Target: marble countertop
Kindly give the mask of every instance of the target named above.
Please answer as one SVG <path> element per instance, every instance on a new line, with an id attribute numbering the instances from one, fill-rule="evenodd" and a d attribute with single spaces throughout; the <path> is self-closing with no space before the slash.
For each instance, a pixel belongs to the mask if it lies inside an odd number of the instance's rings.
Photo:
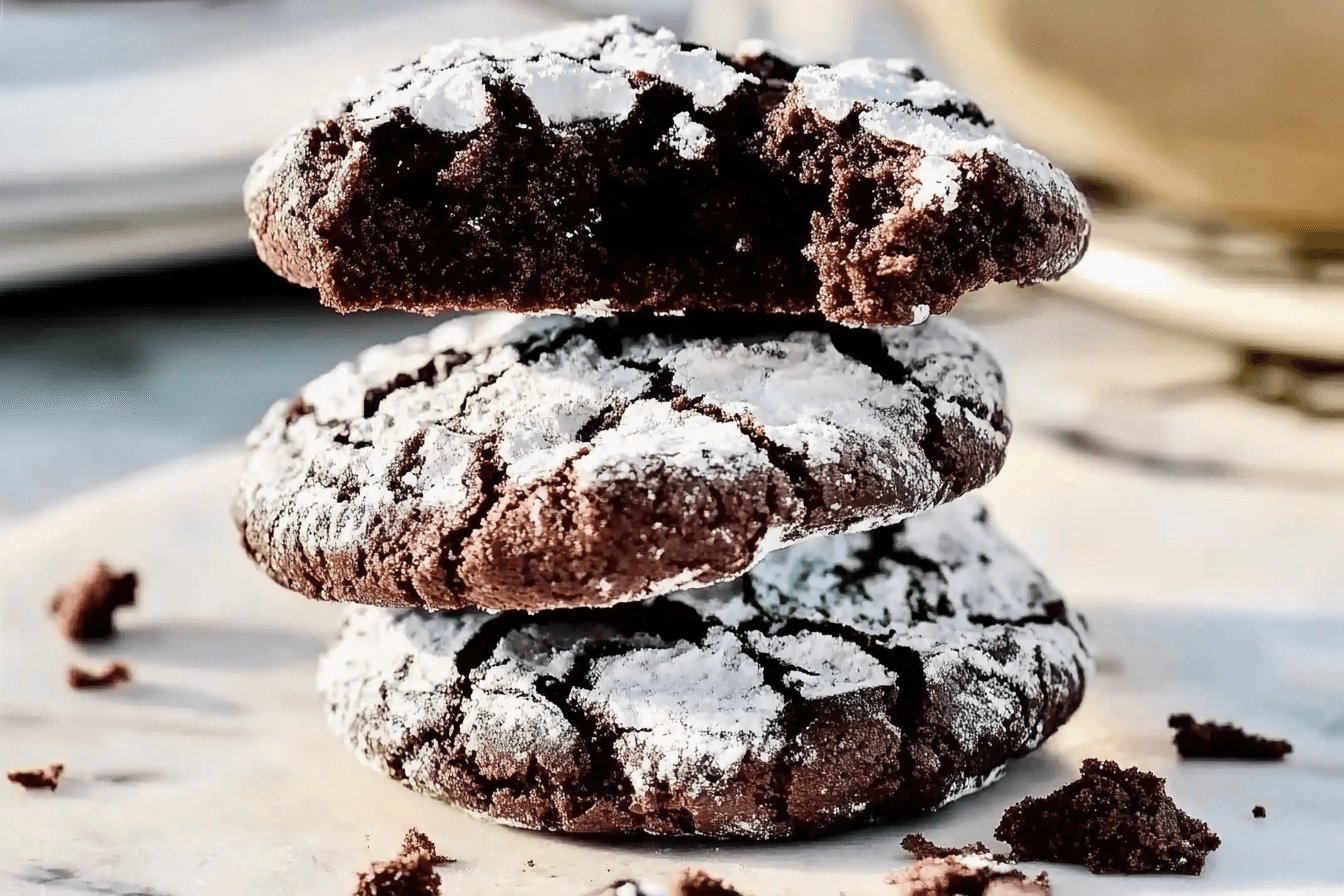
<path id="1" fill-rule="evenodd" d="M 56 793 L 0 789 L 0 891 L 24 896 L 345 893 L 368 862 L 393 856 L 407 826 L 418 826 L 458 862 L 441 870 L 447 893 L 585 894 L 623 876 L 661 882 L 680 867 L 701 866 L 756 896 L 884 893 L 883 873 L 907 862 L 898 841 L 917 830 L 939 843 L 990 842 L 1001 810 L 1024 795 L 1044 793 L 1073 778 L 1085 757 L 1110 758 L 1164 775 L 1176 802 L 1224 838 L 1201 877 L 1093 877 L 1080 869 L 1046 865 L 1058 894 L 1339 892 L 1333 845 L 1344 842 L 1344 535 L 1341 424 L 1299 418 L 1287 409 L 1257 405 L 1220 386 L 1228 361 L 1218 351 L 1126 326 L 1034 293 L 1014 291 L 970 303 L 966 313 L 1004 360 L 1017 426 L 1004 473 L 983 492 L 1001 528 L 1031 554 L 1090 619 L 1101 660 L 1080 714 L 1038 752 L 1012 765 L 1004 781 L 935 814 L 808 843 L 755 845 L 647 840 L 619 843 L 541 835 L 503 828 L 410 793 L 362 767 L 325 728 L 313 683 L 315 659 L 339 623 L 339 608 L 308 602 L 273 585 L 242 556 L 225 510 L 239 460 L 234 450 L 195 455 L 79 495 L 0 527 L 0 765 L 7 769 L 64 762 L 67 773 Z M 139 604 L 121 612 L 122 637 L 103 647 L 80 650 L 61 641 L 44 609 L 50 594 L 98 557 L 142 573 Z M 1295 751 L 1283 763 L 1180 762 L 1165 717 L 1180 710 L 1292 740 Z M 96 666 L 115 659 L 130 663 L 135 681 L 118 691 L 73 693 L 63 683 L 68 663 Z M 1268 818 L 1252 819 L 1253 805 L 1266 806 Z"/>

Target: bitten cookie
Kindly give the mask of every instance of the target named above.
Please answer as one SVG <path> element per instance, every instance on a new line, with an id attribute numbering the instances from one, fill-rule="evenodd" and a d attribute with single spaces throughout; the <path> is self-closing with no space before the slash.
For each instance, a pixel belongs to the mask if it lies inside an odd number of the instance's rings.
<path id="1" fill-rule="evenodd" d="M 275 404 L 252 434 L 234 514 L 248 552 L 277 582 L 315 598 L 440 609 L 473 606 L 500 609 L 613 604 L 737 577 L 771 550 L 813 535 L 874 528 L 945 502 L 989 481 L 1001 466 L 1009 433 L 1001 371 L 976 337 L 957 321 L 938 319 L 919 327 L 873 331 L 802 320 L 728 314 L 583 320 L 565 317 L 528 318 L 500 313 L 453 320 L 424 336 L 374 348 L 306 386 L 294 401 Z"/>
<path id="2" fill-rule="evenodd" d="M 573 832 L 639 832 L 761 839 L 816 835 L 871 819 L 937 808 L 998 778 L 1006 761 L 1038 746 L 1077 709 L 1091 664 L 1085 629 L 1038 571 L 989 526 L 978 503 L 968 498 L 873 532 L 814 539 L 773 554 L 747 575 L 733 582 L 613 608 L 501 614 L 352 608 L 341 636 L 320 662 L 319 681 L 332 727 L 364 761 L 414 789 L 515 826 Z"/>
<path id="3" fill-rule="evenodd" d="M 509 42 L 474 40 L 452 42 L 356 88 L 319 118 L 282 139 L 256 162 L 245 185 L 246 206 L 259 254 L 277 273 L 318 290 L 324 303 L 344 311 L 389 307 L 434 314 L 445 309 L 583 312 L 721 310 L 823 315 L 831 320 L 870 325 L 908 324 L 951 309 L 960 295 L 993 281 L 1029 283 L 1059 277 L 1081 257 L 1091 229 L 1086 204 L 1063 171 L 1000 134 L 975 105 L 905 61 L 859 59 L 833 66 L 795 66 L 763 52 L 730 58 L 617 17 Z"/>

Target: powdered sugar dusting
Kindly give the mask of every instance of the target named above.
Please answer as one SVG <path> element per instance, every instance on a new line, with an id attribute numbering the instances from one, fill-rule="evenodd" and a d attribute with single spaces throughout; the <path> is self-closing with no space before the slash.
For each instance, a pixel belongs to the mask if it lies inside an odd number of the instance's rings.
<path id="1" fill-rule="evenodd" d="M 792 669 L 782 679 L 806 699 L 820 699 L 875 687 L 894 686 L 898 684 L 898 676 L 876 658 L 833 635 L 820 632 L 805 632 L 791 635 L 771 637 L 759 631 L 751 631 L 748 636 L 753 647 L 784 662 Z"/>
<path id="2" fill-rule="evenodd" d="M 936 203 L 942 207 L 945 212 L 950 212 L 956 208 L 960 189 L 959 179 L 960 170 L 957 164 L 941 156 L 926 154 L 914 168 L 913 175 L 918 183 L 916 190 L 910 194 L 909 201 L 914 207 L 924 208 Z"/>
<path id="3" fill-rule="evenodd" d="M 866 58 L 849 60 L 834 66 L 804 66 L 798 72 L 795 83 L 808 100 L 809 105 L 829 120 L 838 121 L 846 117 L 856 104 L 907 104 L 924 109 L 931 109 L 947 103 L 957 103 L 963 100 L 955 90 L 935 80 L 914 78 L 916 67 L 912 60 L 898 59 L 879 60 Z"/>
<path id="4" fill-rule="evenodd" d="M 936 808 L 941 808 L 963 797 L 985 788 L 1002 779 L 1007 771 L 1007 765 L 1003 764 L 981 775 L 971 776 L 967 778 L 961 786 L 950 791 L 942 803 Z"/>
<path id="5" fill-rule="evenodd" d="M 713 50 L 703 47 L 683 49 L 672 31 L 661 29 L 651 36 L 631 26 L 628 18 L 611 19 L 614 34 L 604 46 L 596 64 L 617 66 L 632 72 L 644 72 L 685 89 L 699 108 L 715 108 L 742 83 L 757 83 L 757 78 L 720 61 Z"/>
<path id="6" fill-rule="evenodd" d="M 1086 204 L 1065 173 L 1051 164 L 1043 156 L 1012 141 L 996 129 L 955 113 L 944 115 L 930 111 L 944 107 L 964 108 L 967 100 L 945 84 L 916 75 L 914 64 L 905 60 L 854 59 L 832 67 L 804 66 L 797 74 L 793 88 L 806 106 L 830 121 L 841 121 L 858 108 L 860 125 L 874 134 L 920 148 L 926 155 L 913 171 L 918 184 L 910 199 L 917 208 L 940 203 L 947 212 L 956 207 L 960 169 L 949 157 L 993 153 L 1006 161 L 1040 189 L 1051 194 L 1084 216 L 1091 216 Z"/>
<path id="7" fill-rule="evenodd" d="M 667 648 L 638 650 L 620 656 L 603 658 L 592 669 L 592 686 L 575 691 L 575 700 L 625 732 L 617 739 L 617 753 L 629 757 L 625 763 L 637 794 L 647 793 L 656 783 L 692 782 L 692 791 L 708 783 L 703 765 L 707 762 L 722 775 L 734 771 L 748 754 L 772 755 L 783 747 L 781 718 L 785 702 L 779 693 L 765 686 L 761 667 L 744 654 L 738 638 L 723 630 L 714 630 L 698 646 L 682 642 Z"/>
<path id="8" fill-rule="evenodd" d="M 692 119 L 689 112 L 681 112 L 674 116 L 672 129 L 666 139 L 682 159 L 690 160 L 704 157 L 706 150 L 712 145 L 713 139 L 708 128 Z"/>
<path id="9" fill-rule="evenodd" d="M 318 661 L 318 688 L 328 700 L 328 722 L 370 766 L 386 773 L 388 751 L 400 749 L 417 731 L 443 725 L 450 707 L 437 696 L 458 681 L 457 653 L 488 618 L 482 614 L 429 619 L 404 611 L 385 612 L 358 606 L 349 609 L 339 642 Z M 396 716 L 387 725 L 375 728 L 358 725 L 360 709 L 379 703 Z M 383 690 L 383 682 L 397 680 L 398 688 Z"/>
<path id="10" fill-rule="evenodd" d="M 548 125 L 566 125 L 582 121 L 623 119 L 632 111 L 638 91 L 631 79 L 637 73 L 648 73 L 688 91 L 699 108 L 715 108 L 740 85 L 757 79 L 720 61 L 714 52 L 705 48 L 683 49 L 672 32 L 665 29 L 652 32 L 636 27 L 628 17 L 618 16 L 509 41 L 486 39 L 462 40 L 431 49 L 414 62 L 391 71 L 374 80 L 357 83 L 350 91 L 351 116 L 369 124 L 390 119 L 398 109 L 406 109 L 417 122 L 448 133 L 470 131 L 485 125 L 488 116 L 486 82 L 508 79 L 521 86 Z"/>

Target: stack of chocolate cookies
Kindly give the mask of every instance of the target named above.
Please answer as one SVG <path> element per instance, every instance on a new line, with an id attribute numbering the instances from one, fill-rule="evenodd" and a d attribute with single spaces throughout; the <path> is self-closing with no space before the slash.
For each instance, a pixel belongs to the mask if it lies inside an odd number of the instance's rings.
<path id="1" fill-rule="evenodd" d="M 1061 275 L 1083 253 L 1090 225 L 1085 203 L 1062 172 L 997 132 L 977 107 L 906 62 L 865 60 L 798 67 L 753 46 L 730 58 L 615 17 L 513 42 L 458 41 L 379 77 L 281 140 L 254 166 L 245 190 L 256 243 L 266 263 L 340 310 L 476 311 L 402 343 L 372 348 L 276 404 L 253 433 L 234 513 L 247 551 L 278 583 L 313 598 L 350 602 L 349 619 L 318 673 L 331 725 L 362 759 L 409 787 L 511 825 L 547 830 L 769 838 L 815 835 L 872 819 L 932 809 L 984 786 L 1055 731 L 1079 705 L 1090 658 L 1083 627 L 1039 572 L 992 528 L 969 493 L 1000 470 L 1010 430 L 1001 371 L 974 332 L 940 315 L 963 293 L 994 281 L 1032 282 Z"/>

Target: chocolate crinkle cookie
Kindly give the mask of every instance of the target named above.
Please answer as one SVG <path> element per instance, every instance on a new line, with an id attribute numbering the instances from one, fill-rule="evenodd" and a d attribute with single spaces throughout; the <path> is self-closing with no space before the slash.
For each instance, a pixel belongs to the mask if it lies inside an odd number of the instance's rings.
<path id="1" fill-rule="evenodd" d="M 1281 760 L 1292 751 L 1292 744 L 1286 740 L 1269 738 L 1245 732 L 1241 727 L 1213 722 L 1197 722 L 1190 714 L 1172 714 L 1168 721 L 1169 727 L 1175 729 L 1174 742 L 1181 757 L 1187 759 L 1225 758 L 1232 759 Z"/>
<path id="2" fill-rule="evenodd" d="M 320 662 L 319 680 L 331 726 L 364 761 L 411 788 L 511 825 L 554 831 L 672 834 L 754 839 L 813 836 L 871 819 L 931 810 L 998 779 L 1006 762 L 1042 744 L 1078 707 L 1091 662 L 1084 629 L 1036 569 L 991 529 L 979 504 L 965 499 L 895 525 L 860 534 L 816 538 L 774 553 L 737 581 L 609 608 L 498 613 L 352 608 L 340 638 Z"/>
<path id="3" fill-rule="evenodd" d="M 994 281 L 1030 283 L 1059 277 L 1081 257 L 1090 232 L 1086 203 L 1062 170 L 1003 136 L 974 104 L 905 61 L 863 59 L 800 67 L 750 47 L 732 58 L 616 17 L 514 41 L 466 40 L 449 43 L 359 86 L 312 121 L 283 138 L 255 163 L 245 186 L 246 206 L 259 255 L 279 274 L 320 291 L 322 302 L 343 311 L 389 307 L 425 313 L 458 310 L 560 311 L 596 315 L 625 311 L 729 310 L 819 315 L 849 324 L 905 325 L 951 309 L 960 295 Z"/>
<path id="4" fill-rule="evenodd" d="M 493 313 L 452 320 L 425 336 L 374 348 L 304 387 L 293 401 L 276 403 L 253 433 L 233 513 L 249 553 L 278 583 L 312 597 L 402 607 L 524 609 L 616 604 L 735 578 L 773 550 L 812 536 L 871 529 L 942 504 L 992 479 L 1002 464 L 1009 433 L 1002 374 L 978 338 L 958 321 L 936 318 L 917 328 L 852 329 L 820 320 L 725 314 L 586 320 Z"/>
<path id="5" fill-rule="evenodd" d="M 1027 798 L 1006 810 L 994 836 L 1012 845 L 1014 860 L 1047 861 L 1084 865 L 1094 874 L 1163 872 L 1200 875 L 1208 854 L 1219 847 L 1221 840 L 1204 822 L 1181 811 L 1166 793 L 1164 779 L 1136 768 L 1122 769 L 1116 762 L 1088 759 L 1082 763 L 1081 778 L 1042 798 Z"/>

